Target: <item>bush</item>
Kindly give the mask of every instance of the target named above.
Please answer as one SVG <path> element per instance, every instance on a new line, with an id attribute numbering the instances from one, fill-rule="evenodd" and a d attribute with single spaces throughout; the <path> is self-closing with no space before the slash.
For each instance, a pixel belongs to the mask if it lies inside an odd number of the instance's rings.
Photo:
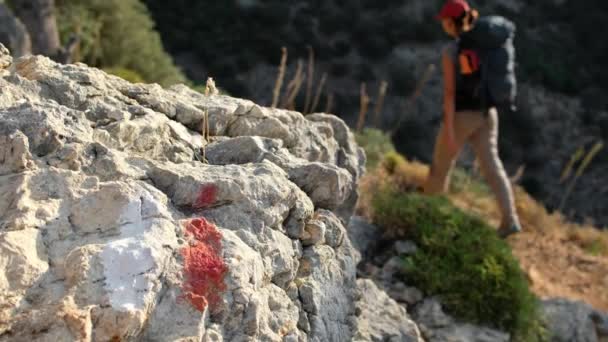
<path id="1" fill-rule="evenodd" d="M 140 83 L 144 82 L 144 81 L 143 77 L 136 72 L 135 71 L 124 68 L 105 68 L 107 69 L 103 69 L 106 73 L 114 75 L 132 83 Z"/>
<path id="2" fill-rule="evenodd" d="M 360 133 L 356 135 L 356 142 L 365 150 L 367 158 L 367 169 L 374 169 L 382 159 L 386 153 L 391 152 L 395 150 L 390 138 L 390 136 L 380 130 L 376 129 L 366 128 Z"/>
<path id="3" fill-rule="evenodd" d="M 106 68 L 119 68 L 131 70 L 142 76 L 146 82 L 155 82 L 165 85 L 185 82 L 185 77 L 173 63 L 171 57 L 165 52 L 159 35 L 154 29 L 154 24 L 145 6 L 138 0 L 92 0 L 88 1 L 72 0 L 56 0 L 57 20 L 62 39 L 65 41 L 70 34 L 77 33 L 81 36 L 81 42 L 77 60 L 95 67 Z"/>
<path id="4" fill-rule="evenodd" d="M 447 199 L 440 197 L 427 197 L 416 194 L 399 193 L 390 189 L 379 190 L 372 202 L 374 222 L 385 229 L 389 236 L 402 237 L 415 241 L 419 247 L 418 252 L 404 260 L 404 268 L 407 279 L 412 285 L 426 290 L 427 294 L 439 297 L 446 310 L 457 317 L 475 324 L 485 324 L 511 333 L 515 340 L 528 341 L 543 340 L 543 328 L 541 324 L 537 299 L 530 291 L 525 277 L 506 243 L 497 237 L 496 232 L 478 218 L 467 214 L 451 205 Z"/>
<path id="5" fill-rule="evenodd" d="M 398 153 L 394 151 L 390 151 L 384 154 L 381 165 L 383 168 L 389 175 L 393 176 L 408 162 L 403 156 Z"/>

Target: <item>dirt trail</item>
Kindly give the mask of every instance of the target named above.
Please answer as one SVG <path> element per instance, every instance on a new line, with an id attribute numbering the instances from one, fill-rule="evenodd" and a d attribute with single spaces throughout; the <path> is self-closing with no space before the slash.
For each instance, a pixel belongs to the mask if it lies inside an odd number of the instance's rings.
<path id="1" fill-rule="evenodd" d="M 519 258 L 522 268 L 528 275 L 532 288 L 536 294 L 542 297 L 561 297 L 584 301 L 596 308 L 608 312 L 608 258 L 592 256 L 565 238 L 554 235 L 543 235 L 533 231 L 510 237 L 509 242 L 513 249 L 513 253 Z"/>

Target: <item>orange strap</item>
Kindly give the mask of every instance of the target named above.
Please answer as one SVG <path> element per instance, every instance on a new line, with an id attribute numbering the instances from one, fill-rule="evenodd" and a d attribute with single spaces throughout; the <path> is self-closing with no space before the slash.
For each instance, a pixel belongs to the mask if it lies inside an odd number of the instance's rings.
<path id="1" fill-rule="evenodd" d="M 479 58 L 476 52 L 472 50 L 462 50 L 459 55 L 460 72 L 463 74 L 468 75 L 472 74 L 478 70 L 479 70 Z"/>

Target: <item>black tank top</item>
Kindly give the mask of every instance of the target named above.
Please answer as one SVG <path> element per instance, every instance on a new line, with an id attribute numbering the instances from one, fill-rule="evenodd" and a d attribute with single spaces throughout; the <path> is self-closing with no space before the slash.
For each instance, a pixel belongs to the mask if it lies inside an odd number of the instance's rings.
<path id="1" fill-rule="evenodd" d="M 481 69 L 480 60 L 472 45 L 464 37 L 451 45 L 452 56 L 455 66 L 455 111 L 475 111 L 482 110 L 483 106 L 480 92 L 481 78 Z"/>

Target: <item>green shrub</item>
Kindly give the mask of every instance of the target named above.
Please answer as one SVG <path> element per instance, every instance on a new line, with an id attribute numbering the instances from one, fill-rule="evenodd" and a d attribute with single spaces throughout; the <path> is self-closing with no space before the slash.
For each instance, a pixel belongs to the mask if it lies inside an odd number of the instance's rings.
<path id="1" fill-rule="evenodd" d="M 367 158 L 367 168 L 372 169 L 376 167 L 386 153 L 391 152 L 395 150 L 390 138 L 390 136 L 378 129 L 366 128 L 360 133 L 356 135 L 356 142 L 365 150 Z"/>
<path id="2" fill-rule="evenodd" d="M 384 228 L 390 236 L 405 237 L 416 242 L 419 247 L 418 252 L 404 260 L 405 273 L 408 281 L 413 285 L 425 290 L 428 295 L 438 296 L 448 312 L 461 319 L 476 324 L 485 324 L 511 333 L 517 341 L 536 341 L 544 339 L 544 333 L 540 318 L 537 299 L 530 291 L 525 277 L 506 243 L 497 236 L 496 232 L 478 218 L 467 214 L 453 206 L 447 199 L 440 197 L 428 197 L 416 194 L 401 193 L 388 189 L 378 191 L 372 202 L 374 222 Z"/>
<path id="3" fill-rule="evenodd" d="M 132 83 L 140 83 L 144 82 L 144 81 L 143 77 L 136 72 L 135 71 L 124 68 L 116 67 L 118 68 L 107 68 L 103 69 L 106 73 L 114 75 Z"/>
<path id="4" fill-rule="evenodd" d="M 154 28 L 154 24 L 144 4 L 138 0 L 56 0 L 57 20 L 62 40 L 65 41 L 70 34 L 78 33 L 81 39 L 77 60 L 95 67 L 106 68 L 122 68 L 134 71 L 142 77 L 147 82 L 155 82 L 165 85 L 185 82 L 185 78 L 181 72 L 174 64 L 170 56 L 165 52 L 159 35 Z"/>

